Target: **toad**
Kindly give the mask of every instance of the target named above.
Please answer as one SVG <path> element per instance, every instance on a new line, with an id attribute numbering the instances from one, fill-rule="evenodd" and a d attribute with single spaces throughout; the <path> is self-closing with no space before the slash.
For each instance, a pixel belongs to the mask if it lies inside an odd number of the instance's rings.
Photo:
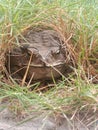
<path id="1" fill-rule="evenodd" d="M 27 31 L 23 36 L 23 38 L 19 38 L 20 47 L 16 47 L 10 52 L 9 57 L 10 55 L 10 60 L 7 61 L 10 62 L 8 66 L 9 66 L 9 70 L 13 76 L 16 73 L 22 77 L 25 75 L 25 74 L 27 70 L 27 77 L 26 75 L 27 80 L 30 80 L 33 74 L 33 79 L 31 80 L 40 80 L 45 79 L 49 80 L 53 78 L 57 78 L 61 76 L 64 72 L 66 67 L 65 66 L 66 60 L 65 51 L 66 51 L 64 47 L 63 46 L 63 41 L 60 36 L 56 31 L 52 30 L 43 30 L 35 31 L 31 29 L 32 30 Z M 30 59 L 30 58 L 32 55 L 31 62 Z M 29 62 L 29 60 L 30 62 L 30 65 Z M 29 66 L 27 65 L 29 64 Z M 28 71 L 27 69 L 28 67 Z"/>

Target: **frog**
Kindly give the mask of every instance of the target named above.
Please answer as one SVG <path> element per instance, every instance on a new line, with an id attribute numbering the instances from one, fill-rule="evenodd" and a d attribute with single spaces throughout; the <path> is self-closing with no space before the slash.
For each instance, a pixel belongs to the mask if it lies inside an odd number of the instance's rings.
<path id="1" fill-rule="evenodd" d="M 12 74 L 17 73 L 18 73 L 22 78 L 25 74 L 28 66 L 28 70 L 26 78 L 28 80 L 30 80 L 33 75 L 32 81 L 33 80 L 50 80 L 54 78 L 58 78 L 63 75 L 64 72 L 66 68 L 66 56 L 65 54 L 66 50 L 64 46 L 64 42 L 61 37 L 59 33 L 57 31 L 48 29 L 46 30 L 40 30 L 36 31 L 32 29 L 31 29 L 24 34 L 22 38 L 19 38 L 19 47 L 14 48 L 10 53 L 10 70 Z M 31 58 L 31 62 L 30 59 L 30 57 Z M 30 65 L 29 62 L 29 60 L 30 61 Z M 29 64 L 29 67 L 28 65 Z"/>

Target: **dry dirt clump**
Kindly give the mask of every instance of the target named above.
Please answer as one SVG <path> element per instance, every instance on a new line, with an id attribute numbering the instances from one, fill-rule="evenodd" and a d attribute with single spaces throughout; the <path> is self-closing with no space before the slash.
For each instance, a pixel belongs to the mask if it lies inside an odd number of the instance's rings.
<path id="1" fill-rule="evenodd" d="M 50 80 L 53 78 L 58 78 L 68 71 L 69 70 L 70 72 L 70 67 L 69 67 L 72 61 L 71 57 L 71 53 L 68 49 L 62 38 L 58 32 L 50 29 L 39 29 L 35 30 L 31 28 L 30 28 L 25 31 L 24 31 L 23 35 L 18 37 L 19 42 L 19 46 L 17 46 L 10 50 L 10 53 L 7 53 L 7 64 L 6 64 L 9 74 L 16 78 L 23 79 L 24 82 L 25 80 L 31 82 L 34 80 Z"/>

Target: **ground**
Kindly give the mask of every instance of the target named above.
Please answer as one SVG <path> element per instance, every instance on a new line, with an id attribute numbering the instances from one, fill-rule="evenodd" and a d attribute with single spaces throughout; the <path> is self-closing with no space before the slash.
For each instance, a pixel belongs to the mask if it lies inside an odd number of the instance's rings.
<path id="1" fill-rule="evenodd" d="M 61 115 L 60 115 L 56 117 L 55 117 L 52 115 L 46 116 L 48 115 L 44 113 L 38 114 L 40 113 L 33 113 L 32 115 L 26 116 L 22 116 L 20 120 L 20 117 L 17 117 L 13 114 L 7 109 L 5 109 L 1 112 L 0 113 L 0 130 L 97 130 L 98 128 L 98 121 L 97 117 L 91 122 L 87 124 L 86 125 L 87 120 L 83 119 L 84 118 L 83 115 L 81 120 L 80 121 L 79 115 L 72 119 L 67 117 L 65 117 Z M 92 117 L 90 117 L 89 120 L 91 120 L 90 118 Z"/>

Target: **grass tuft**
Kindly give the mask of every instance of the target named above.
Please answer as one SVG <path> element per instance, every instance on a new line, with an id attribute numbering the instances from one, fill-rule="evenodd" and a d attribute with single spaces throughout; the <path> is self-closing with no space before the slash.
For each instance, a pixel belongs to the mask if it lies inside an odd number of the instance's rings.
<path id="1" fill-rule="evenodd" d="M 45 92 L 40 91 L 39 84 L 35 84 L 26 86 L 22 86 L 18 84 L 12 79 L 6 80 L 1 73 L 0 86 L 0 100 L 3 104 L 3 101 L 8 101 L 10 109 L 17 113 L 24 110 L 28 112 L 37 111 L 41 111 L 46 110 L 52 112 L 67 114 L 75 114 L 79 111 L 82 111 L 90 109 L 94 112 L 98 110 L 98 38 L 97 40 L 98 35 L 97 31 L 98 31 L 98 0 L 72 0 L 74 1 L 68 0 L 55 0 L 57 1 L 49 0 L 16 0 L 0 0 L 0 71 L 6 70 L 5 65 L 5 57 L 6 51 L 10 51 L 14 44 L 18 44 L 18 35 L 25 31 L 30 27 L 34 27 L 36 28 L 40 26 L 46 27 L 50 27 L 55 30 L 59 32 L 65 43 L 65 47 L 67 48 L 67 52 L 68 58 L 70 58 L 72 63 L 72 67 L 74 72 L 67 77 L 63 77 L 58 84 L 54 83 L 54 87 Z M 31 91 L 30 90 L 31 87 L 37 88 Z"/>

